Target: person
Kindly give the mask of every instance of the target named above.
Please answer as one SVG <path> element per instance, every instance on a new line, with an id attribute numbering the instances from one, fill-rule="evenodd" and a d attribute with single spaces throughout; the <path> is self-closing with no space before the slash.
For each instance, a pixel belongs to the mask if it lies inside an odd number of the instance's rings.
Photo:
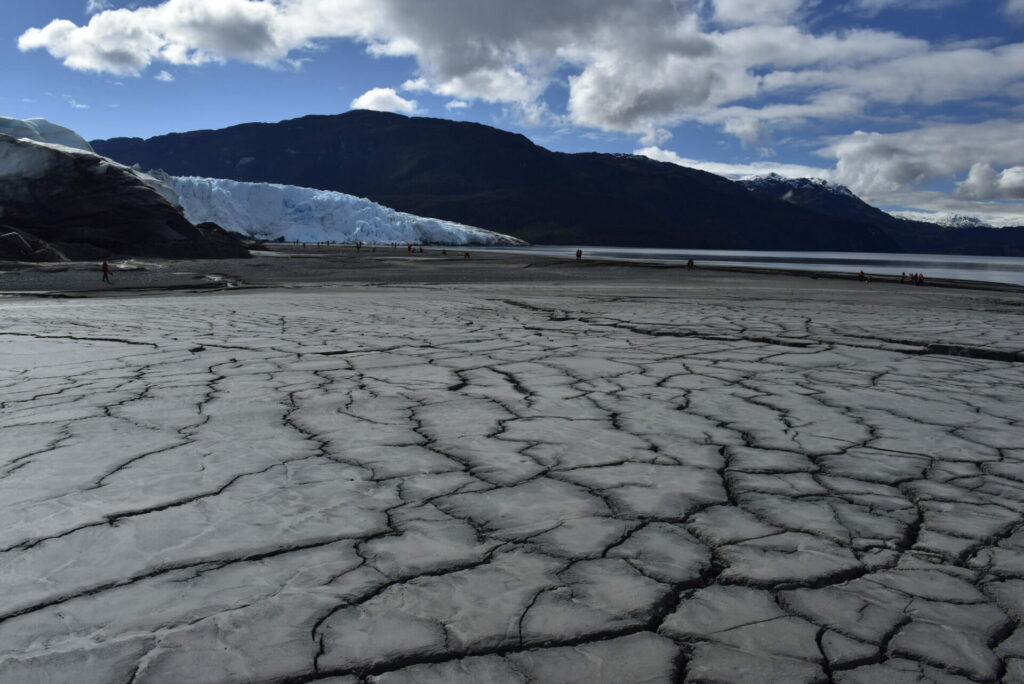
<path id="1" fill-rule="evenodd" d="M 111 273 L 110 267 L 107 261 L 103 261 L 101 268 L 102 272 L 102 280 L 107 283 L 111 283 L 110 277 Z"/>
<path id="2" fill-rule="evenodd" d="M 860 282 L 864 282 L 865 278 L 865 274 L 863 270 L 859 270 L 859 280 Z"/>
<path id="3" fill-rule="evenodd" d="M 907 279 L 907 275 L 905 271 L 901 273 L 900 282 L 901 284 L 905 283 Z"/>
<path id="4" fill-rule="evenodd" d="M 919 286 L 924 284 L 924 278 L 923 274 L 919 273 L 918 275 L 917 273 L 917 280 L 916 285 L 920 285 Z"/>
<path id="5" fill-rule="evenodd" d="M 575 256 L 576 260 L 581 260 L 582 258 L 583 253 L 581 249 L 577 249 L 575 253 Z"/>
<path id="6" fill-rule="evenodd" d="M 464 259 L 470 259 L 470 254 L 467 250 L 467 252 L 464 252 Z"/>
<path id="7" fill-rule="evenodd" d="M 686 265 L 688 270 L 692 270 L 694 267 L 694 260 L 691 258 L 689 258 Z"/>

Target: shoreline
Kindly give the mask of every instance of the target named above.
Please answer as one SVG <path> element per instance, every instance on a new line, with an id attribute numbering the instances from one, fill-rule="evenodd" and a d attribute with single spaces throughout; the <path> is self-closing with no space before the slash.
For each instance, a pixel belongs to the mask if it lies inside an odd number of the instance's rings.
<path id="1" fill-rule="evenodd" d="M 650 276 L 656 271 L 673 275 L 664 285 L 684 283 L 703 276 L 733 277 L 747 275 L 768 279 L 785 278 L 819 282 L 854 283 L 864 287 L 897 285 L 900 291 L 916 292 L 936 288 L 1024 295 L 1024 286 L 1008 283 L 927 277 L 923 286 L 900 282 L 899 276 L 870 273 L 871 281 L 859 282 L 857 272 L 818 271 L 739 265 L 698 265 L 690 272 L 685 264 L 590 255 L 579 262 L 569 256 L 496 251 L 487 249 L 430 247 L 421 252 L 408 252 L 405 247 L 364 247 L 360 251 L 349 245 L 299 246 L 284 244 L 253 252 L 252 259 L 177 260 L 132 258 L 111 262 L 115 269 L 113 285 L 101 284 L 97 265 L 91 262 L 32 263 L 28 262 L 0 262 L 0 297 L 87 298 L 218 292 L 273 288 L 324 287 L 334 285 L 398 285 L 538 282 L 661 281 Z"/>

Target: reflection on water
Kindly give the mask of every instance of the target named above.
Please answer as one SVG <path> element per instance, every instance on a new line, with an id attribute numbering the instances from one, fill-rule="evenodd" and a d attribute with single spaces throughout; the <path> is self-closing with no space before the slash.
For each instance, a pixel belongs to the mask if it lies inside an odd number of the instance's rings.
<path id="1" fill-rule="evenodd" d="M 868 274 L 898 276 L 902 273 L 922 272 L 926 278 L 936 278 L 1004 283 L 1024 286 L 1024 257 L 1008 257 L 877 253 L 696 250 L 635 248 L 572 246 L 541 246 L 506 248 L 495 248 L 501 251 L 572 256 L 577 248 L 582 249 L 585 256 L 604 258 L 668 263 L 683 261 L 692 258 L 700 265 L 743 266 L 789 270 L 853 273 L 863 270 Z"/>

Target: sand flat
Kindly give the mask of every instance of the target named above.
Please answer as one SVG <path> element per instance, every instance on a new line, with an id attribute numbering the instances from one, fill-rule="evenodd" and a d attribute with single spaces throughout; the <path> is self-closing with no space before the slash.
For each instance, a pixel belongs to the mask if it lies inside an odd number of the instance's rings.
<path id="1" fill-rule="evenodd" d="M 577 681 L 993 681 L 1021 667 L 1019 587 L 1024 586 L 1023 296 L 1017 294 L 760 274 L 474 255 L 470 260 L 379 252 L 367 254 L 213 264 L 186 262 L 156 273 L 220 274 L 238 283 L 231 291 L 172 292 L 121 287 L 70 298 L 9 297 L 0 301 L 0 682 L 258 682 L 334 680 L 384 682 Z M 68 268 L 64 283 L 92 271 Z"/>

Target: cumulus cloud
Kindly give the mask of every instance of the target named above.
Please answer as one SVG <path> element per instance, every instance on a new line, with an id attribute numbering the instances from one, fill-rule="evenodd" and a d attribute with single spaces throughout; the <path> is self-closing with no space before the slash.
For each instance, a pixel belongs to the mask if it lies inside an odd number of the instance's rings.
<path id="1" fill-rule="evenodd" d="M 983 200 L 992 199 L 1013 199 L 1020 200 L 1024 199 L 1024 166 L 1015 166 L 998 171 L 988 164 L 984 163 L 977 163 L 972 166 L 966 179 L 957 185 L 957 196 L 962 198 Z"/>
<path id="2" fill-rule="evenodd" d="M 165 70 L 158 73 L 154 78 L 159 81 L 164 82 L 171 82 L 175 81 L 175 77 L 172 74 Z"/>
<path id="3" fill-rule="evenodd" d="M 466 101 L 462 100 L 455 99 L 450 101 L 445 104 L 445 108 L 450 111 L 464 109 L 466 109 L 469 105 Z"/>
<path id="4" fill-rule="evenodd" d="M 516 0 L 430 0 L 165 0 L 155 5 L 97 12 L 82 27 L 62 18 L 22 33 L 18 43 L 20 50 L 44 49 L 73 69 L 137 76 L 153 65 L 197 65 L 235 60 L 271 67 L 287 66 L 333 39 L 355 40 L 375 55 L 413 57 L 419 73 L 402 87 L 467 102 L 478 100 L 500 104 L 529 122 L 552 121 L 543 96 L 554 82 L 569 87 L 563 123 L 641 136 L 645 145 L 663 145 L 670 128 L 686 120 L 715 125 L 749 143 L 761 141 L 774 131 L 815 119 L 834 120 L 871 113 L 872 106 L 917 104 L 929 106 L 1003 93 L 1024 98 L 1024 43 L 1001 45 L 938 45 L 883 30 L 812 31 L 803 17 L 830 7 L 819 0 Z M 873 12 L 885 7 L 936 8 L 948 0 L 847 0 L 847 6 Z M 1006 11 L 1017 12 L 1024 0 L 1007 0 Z"/>
<path id="5" fill-rule="evenodd" d="M 352 100 L 351 109 L 359 109 L 406 114 L 414 114 L 418 112 L 418 105 L 416 101 L 403 98 L 393 88 L 374 88 Z"/>
<path id="6" fill-rule="evenodd" d="M 893 9 L 928 10 L 934 10 L 941 9 L 966 2 L 966 0 L 852 0 L 851 7 L 869 14 L 874 14 L 884 10 Z"/>
<path id="7" fill-rule="evenodd" d="M 86 7 L 86 14 L 94 14 L 98 12 L 104 11 L 112 7 L 110 0 L 88 0 Z"/>
<path id="8" fill-rule="evenodd" d="M 837 161 L 833 179 L 870 198 L 879 198 L 940 179 L 953 177 L 979 164 L 1000 168 L 1019 166 L 1024 158 L 1024 121 L 997 119 L 975 124 L 938 124 L 907 131 L 887 134 L 860 132 L 836 138 L 818 153 Z"/>
<path id="9" fill-rule="evenodd" d="M 1024 0 L 1006 0 L 1003 10 L 1004 13 L 1012 18 L 1024 18 Z"/>
<path id="10" fill-rule="evenodd" d="M 714 19 L 720 23 L 735 25 L 776 24 L 784 24 L 793 20 L 806 0 L 714 0 Z"/>

